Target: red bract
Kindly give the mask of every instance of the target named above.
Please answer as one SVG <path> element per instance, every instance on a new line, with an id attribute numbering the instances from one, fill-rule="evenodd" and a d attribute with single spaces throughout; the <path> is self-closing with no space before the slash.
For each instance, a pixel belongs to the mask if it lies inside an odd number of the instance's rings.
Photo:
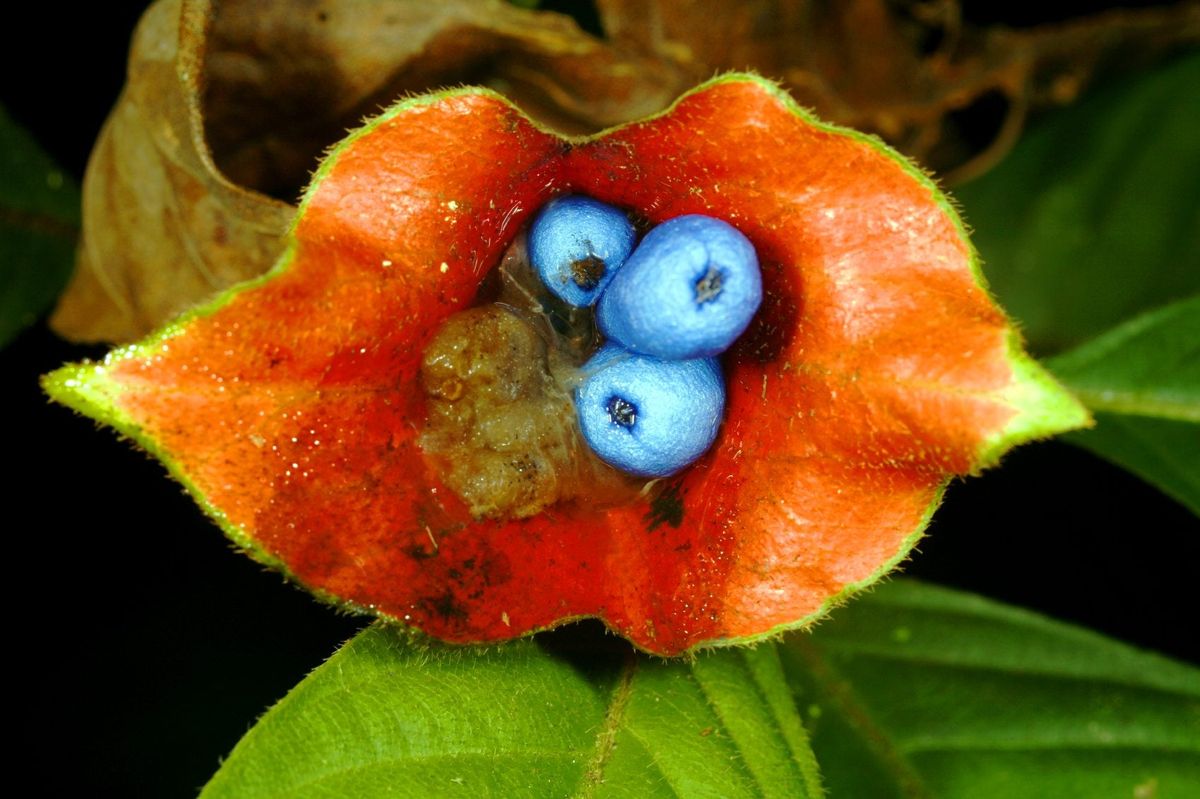
<path id="1" fill-rule="evenodd" d="M 321 166 L 293 227 L 294 244 L 273 273 L 220 298 L 143 343 L 113 353 L 101 364 L 64 368 L 46 380 L 53 396 L 111 424 L 160 457 L 238 544 L 325 598 L 405 622 L 447 641 L 480 642 L 512 638 L 574 618 L 596 615 L 644 650 L 671 655 L 700 645 L 750 639 L 803 624 L 900 562 L 916 541 L 949 478 L 988 465 L 1014 443 L 1086 423 L 1086 413 L 1020 351 L 1015 334 L 984 288 L 961 222 L 928 178 L 874 139 L 817 123 L 769 82 L 737 74 L 705 84 L 661 116 L 584 140 L 565 140 L 539 129 L 500 96 L 472 88 L 404 101 L 341 143 Z M 440 480 L 416 443 L 426 413 L 417 375 L 422 351 L 442 319 L 471 305 L 482 280 L 532 211 L 564 191 L 586 194 L 657 220 L 700 212 L 732 222 L 754 242 L 762 262 L 766 300 L 751 328 L 724 360 L 730 404 L 716 447 L 651 500 L 603 511 L 572 501 L 522 521 L 475 520 Z"/>

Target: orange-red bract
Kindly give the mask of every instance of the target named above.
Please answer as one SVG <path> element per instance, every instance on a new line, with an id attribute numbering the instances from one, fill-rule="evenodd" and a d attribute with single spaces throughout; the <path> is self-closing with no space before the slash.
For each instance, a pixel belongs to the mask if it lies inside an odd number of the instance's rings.
<path id="1" fill-rule="evenodd" d="M 959 220 L 930 181 L 875 140 L 817 123 L 765 80 L 733 74 L 686 94 L 667 114 L 583 140 L 565 140 L 539 129 L 501 97 L 481 90 L 458 90 L 402 102 L 340 144 L 323 163 L 297 217 L 292 249 L 270 275 L 224 296 L 141 344 L 113 353 L 103 364 L 66 367 L 46 380 L 52 395 L 114 425 L 160 456 L 237 543 L 325 598 L 368 610 L 453 642 L 496 642 L 582 616 L 596 616 L 644 650 L 671 655 L 705 644 L 751 639 L 806 622 L 901 560 L 915 543 L 948 478 L 991 463 L 1007 446 L 1084 423 L 1086 414 L 1020 351 L 1007 319 L 988 297 Z M 553 195 L 580 192 L 657 220 L 700 212 L 731 221 L 755 243 L 763 266 L 765 302 L 749 331 L 724 358 L 729 397 L 726 421 L 715 447 L 652 500 L 604 511 L 573 501 L 521 521 L 475 521 L 426 461 L 417 442 L 425 414 L 417 373 L 422 350 L 442 319 L 470 305 L 483 278 L 528 217 Z"/>

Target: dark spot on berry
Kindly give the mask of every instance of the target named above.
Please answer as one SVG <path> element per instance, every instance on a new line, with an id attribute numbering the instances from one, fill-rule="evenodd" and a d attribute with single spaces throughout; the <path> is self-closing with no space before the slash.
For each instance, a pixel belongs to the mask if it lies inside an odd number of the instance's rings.
<path id="1" fill-rule="evenodd" d="M 714 300 L 721 293 L 723 282 L 723 277 L 721 272 L 717 270 L 714 266 L 710 265 L 704 276 L 695 284 L 696 298 L 696 303 L 701 304 Z"/>
<path id="2" fill-rule="evenodd" d="M 606 409 L 612 422 L 622 427 L 631 428 L 635 425 L 637 418 L 637 407 L 621 397 L 613 396 L 608 401 L 606 405 Z"/>
<path id="3" fill-rule="evenodd" d="M 585 290 L 590 290 L 598 286 L 606 271 L 606 265 L 604 260 L 594 255 L 590 254 L 585 257 L 574 261 L 570 264 L 571 276 L 576 285 Z"/>

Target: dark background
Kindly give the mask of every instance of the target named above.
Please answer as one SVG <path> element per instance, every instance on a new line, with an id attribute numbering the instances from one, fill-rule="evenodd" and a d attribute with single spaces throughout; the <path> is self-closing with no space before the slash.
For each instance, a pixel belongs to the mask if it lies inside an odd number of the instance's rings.
<path id="1" fill-rule="evenodd" d="M 19 726 L 29 752 L 13 761 L 17 770 L 35 774 L 46 794 L 73 782 L 100 796 L 193 795 L 255 718 L 367 622 L 339 615 L 232 550 L 225 538 L 157 464 L 94 423 L 45 401 L 36 377 L 65 361 L 103 354 L 104 348 L 66 345 L 39 323 L 0 354 L 10 463 L 18 475 L 5 486 L 10 507 L 9 654 Z M 1180 506 L 1124 472 L 1069 446 L 1052 442 L 1023 447 L 982 478 L 954 484 L 906 573 L 1034 609 L 1182 659 L 1200 662 L 1195 619 L 1200 523 Z M 24 23 L 5 20 L 0 75 L 0 100 L 68 172 L 81 177 L 91 143 L 121 87 L 127 43 L 143 3 L 118 1 L 68 10 L 45 3 L 27 8 Z M 1013 12 L 1001 4 L 967 4 L 972 20 L 1026 26 L 1117 3 L 1043 3 L 1036 12 Z"/>

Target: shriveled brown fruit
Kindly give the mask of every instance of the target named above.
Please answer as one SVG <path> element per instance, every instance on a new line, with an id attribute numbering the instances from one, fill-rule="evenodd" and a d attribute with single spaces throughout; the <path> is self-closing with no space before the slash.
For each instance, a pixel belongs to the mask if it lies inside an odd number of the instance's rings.
<path id="1" fill-rule="evenodd" d="M 1112 12 L 1081 21 L 1021 30 L 964 26 L 954 0 L 814 2 L 798 0 L 701 1 L 669 0 L 597 0 L 604 37 L 591 36 L 564 15 L 522 9 L 502 0 L 225 0 L 158 0 L 142 20 L 130 57 L 129 82 L 101 135 L 85 180 L 84 231 L 77 272 L 51 321 L 58 333 L 75 340 L 130 341 L 233 282 L 260 274 L 275 260 L 298 193 L 323 150 L 361 120 L 399 95 L 455 84 L 483 84 L 508 96 L 535 119 L 565 134 L 587 133 L 657 112 L 683 91 L 721 69 L 752 69 L 781 82 L 798 100 L 828 120 L 874 132 L 952 182 L 986 169 L 1008 150 L 1030 108 L 1072 100 L 1095 74 L 1118 65 L 1133 65 L 1200 37 L 1200 1 L 1157 9 Z M 981 132 L 972 111 L 982 108 L 992 124 Z M 973 126 L 972 136 L 962 133 L 964 118 Z"/>

